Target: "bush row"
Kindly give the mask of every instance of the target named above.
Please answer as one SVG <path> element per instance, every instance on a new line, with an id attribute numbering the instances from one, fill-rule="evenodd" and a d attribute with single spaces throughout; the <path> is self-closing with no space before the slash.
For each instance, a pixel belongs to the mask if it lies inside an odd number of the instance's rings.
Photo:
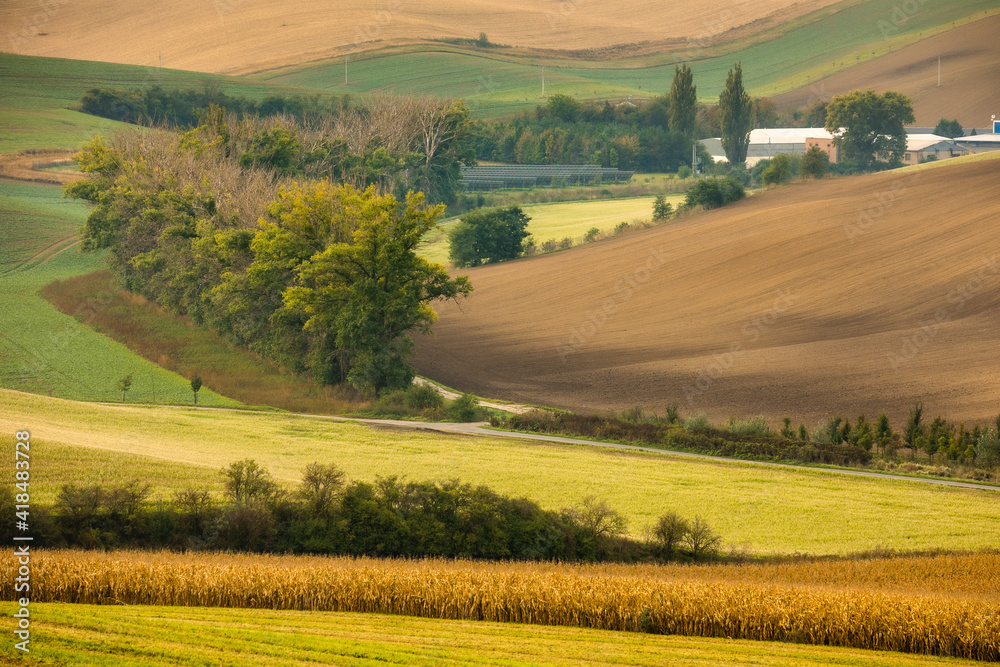
<path id="1" fill-rule="evenodd" d="M 871 452 L 849 444 L 816 442 L 808 443 L 781 436 L 737 433 L 710 428 L 705 424 L 695 429 L 687 429 L 666 420 L 635 421 L 609 415 L 579 415 L 571 413 L 554 413 L 535 410 L 521 415 L 491 418 L 492 425 L 520 431 L 572 435 L 607 440 L 636 443 L 658 447 L 752 460 L 804 460 L 839 465 L 865 464 L 871 460 Z"/>
<path id="2" fill-rule="evenodd" d="M 491 559 L 583 561 L 630 561 L 664 559 L 700 559 L 716 557 L 720 540 L 699 517 L 691 522 L 668 512 L 650 532 L 653 538 L 646 543 L 626 537 L 627 521 L 605 502 L 588 496 L 579 506 L 558 511 L 546 510 L 530 499 L 505 497 L 488 488 L 459 482 L 407 482 L 394 477 L 368 482 L 347 482 L 344 473 L 334 465 L 309 464 L 300 485 L 293 492 L 279 488 L 267 471 L 249 459 L 224 468 L 225 502 L 219 502 L 208 489 L 186 489 L 167 501 L 149 502 L 150 486 L 136 481 L 117 487 L 65 485 L 53 506 L 32 506 L 31 523 L 36 545 L 51 548 L 127 548 L 326 554 L 383 557 L 433 557 Z M 0 512 L 13 517 L 16 498 L 9 487 L 0 488 Z M 13 538 L 13 524 L 0 528 L 0 538 Z"/>

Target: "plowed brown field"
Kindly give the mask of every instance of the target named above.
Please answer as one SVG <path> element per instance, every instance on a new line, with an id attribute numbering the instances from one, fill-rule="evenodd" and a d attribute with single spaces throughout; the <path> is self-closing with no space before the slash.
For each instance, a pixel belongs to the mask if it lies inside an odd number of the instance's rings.
<path id="1" fill-rule="evenodd" d="M 872 417 L 885 408 L 898 426 L 915 400 L 923 400 L 928 414 L 984 423 L 1000 412 L 1000 160 L 987 160 L 926 169 L 791 184 L 726 207 L 640 232 L 546 256 L 468 270 L 476 291 L 464 303 L 439 305 L 434 337 L 418 336 L 417 368 L 430 378 L 480 395 L 587 411 L 644 406 L 662 411 L 665 403 L 678 402 L 683 415 L 706 411 L 711 419 L 761 414 L 775 421 L 785 415 L 811 425 L 831 415 Z"/>
<path id="2" fill-rule="evenodd" d="M 896 52 L 829 77 L 813 85 L 775 98 L 781 108 L 798 108 L 820 97 L 827 98 L 857 89 L 894 90 L 910 96 L 913 100 L 916 126 L 935 126 L 941 118 L 957 119 L 966 127 L 988 127 L 991 114 L 1000 115 L 1000 73 L 996 70 L 1000 64 L 1000 16 L 993 16 L 935 36 Z M 938 56 L 941 60 L 941 85 L 938 86 Z"/>
<path id="3" fill-rule="evenodd" d="M 4 49 L 27 55 L 49 56 L 155 66 L 162 60 L 163 67 L 211 72 L 241 73 L 339 55 L 361 48 L 429 38 L 477 38 L 482 31 L 495 43 L 550 49 L 587 49 L 650 41 L 695 38 L 702 42 L 742 26 L 753 33 L 831 4 L 837 0 L 765 0 L 735 5 L 728 0 L 703 0 L 697 4 L 680 0 L 620 0 L 612 3 L 589 0 L 464 0 L 378 0 L 374 2 L 312 2 L 308 0 L 180 0 L 162 3 L 141 3 L 113 0 L 72 3 L 65 0 L 6 0 L 0 8 L 0 34 L 8 36 Z"/>

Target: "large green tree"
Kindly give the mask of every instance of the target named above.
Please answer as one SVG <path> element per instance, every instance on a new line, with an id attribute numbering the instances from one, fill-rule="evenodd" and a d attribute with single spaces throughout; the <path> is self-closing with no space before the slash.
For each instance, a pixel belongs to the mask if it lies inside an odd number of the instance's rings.
<path id="1" fill-rule="evenodd" d="M 675 68 L 675 73 L 668 96 L 669 102 L 669 129 L 674 132 L 678 132 L 689 138 L 693 138 L 696 130 L 697 112 L 697 102 L 696 87 L 693 82 L 693 74 L 690 68 L 685 64 Z"/>
<path id="2" fill-rule="evenodd" d="M 353 230 L 351 240 L 332 244 L 295 269 L 296 283 L 284 291 L 285 308 L 307 314 L 305 329 L 321 328 L 333 332 L 337 348 L 349 356 L 348 382 L 362 391 L 404 387 L 412 383 L 415 371 L 406 361 L 413 345 L 408 331 L 428 331 L 437 316 L 429 304 L 433 300 L 467 295 L 472 289 L 467 277 L 450 278 L 445 269 L 418 256 L 416 250 L 424 235 L 435 226 L 444 206 L 427 208 L 422 194 L 412 194 L 402 203 L 390 195 L 379 195 L 372 188 L 361 193 L 348 185 L 335 188 L 333 195 L 343 210 L 341 214 Z"/>
<path id="3" fill-rule="evenodd" d="M 753 104 L 743 85 L 741 63 L 737 62 L 728 74 L 725 88 L 720 95 L 719 106 L 721 117 L 721 142 L 729 162 L 734 165 L 745 163 L 749 144 L 749 136 L 754 124 Z"/>
<path id="4" fill-rule="evenodd" d="M 901 165 L 906 148 L 906 137 L 905 124 L 915 121 L 910 97 L 889 90 L 881 96 L 870 90 L 856 90 L 842 95 L 834 96 L 827 109 L 826 129 L 835 135 L 834 142 L 840 149 L 840 160 L 854 162 L 861 170 L 868 171 L 875 170 L 882 165 L 890 167 Z"/>
<path id="5" fill-rule="evenodd" d="M 457 267 L 461 268 L 511 259 L 519 257 L 523 249 L 523 241 L 528 235 L 526 228 L 530 219 L 517 205 L 505 208 L 473 211 L 465 215 L 449 232 L 449 255 Z"/>

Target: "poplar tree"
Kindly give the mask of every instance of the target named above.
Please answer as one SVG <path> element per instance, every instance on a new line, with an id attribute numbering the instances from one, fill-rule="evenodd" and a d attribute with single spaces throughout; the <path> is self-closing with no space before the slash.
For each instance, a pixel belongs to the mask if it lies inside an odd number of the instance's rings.
<path id="1" fill-rule="evenodd" d="M 686 64 L 675 68 L 675 75 L 668 95 L 669 103 L 669 129 L 674 132 L 678 132 L 689 138 L 693 138 L 696 130 L 696 87 L 693 82 L 693 73 Z"/>
<path id="2" fill-rule="evenodd" d="M 744 163 L 746 159 L 750 133 L 753 128 L 753 105 L 750 97 L 743 87 L 741 63 L 737 62 L 734 68 L 729 71 L 725 88 L 720 95 L 719 106 L 722 118 L 721 123 L 721 142 L 730 163 L 734 165 Z"/>

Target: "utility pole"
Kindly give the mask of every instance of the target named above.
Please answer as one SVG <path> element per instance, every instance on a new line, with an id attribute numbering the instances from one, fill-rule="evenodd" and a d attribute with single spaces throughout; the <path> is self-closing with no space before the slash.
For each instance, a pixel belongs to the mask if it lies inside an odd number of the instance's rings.
<path id="1" fill-rule="evenodd" d="M 692 174 L 697 177 L 698 172 L 697 167 L 698 163 L 697 152 L 697 145 L 696 143 L 692 145 Z"/>

